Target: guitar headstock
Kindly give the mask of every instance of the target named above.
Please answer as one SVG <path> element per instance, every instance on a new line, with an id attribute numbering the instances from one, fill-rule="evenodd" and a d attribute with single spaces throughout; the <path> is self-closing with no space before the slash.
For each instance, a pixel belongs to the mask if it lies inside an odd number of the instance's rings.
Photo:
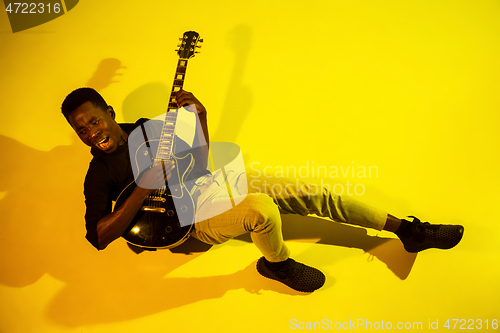
<path id="1" fill-rule="evenodd" d="M 203 40 L 199 38 L 199 34 L 194 31 L 188 31 L 183 34 L 183 37 L 178 39 L 182 42 L 176 46 L 180 48 L 176 50 L 178 54 L 181 59 L 188 59 L 192 57 L 197 53 L 196 48 L 201 48 L 201 45 L 197 44 L 203 42 Z"/>

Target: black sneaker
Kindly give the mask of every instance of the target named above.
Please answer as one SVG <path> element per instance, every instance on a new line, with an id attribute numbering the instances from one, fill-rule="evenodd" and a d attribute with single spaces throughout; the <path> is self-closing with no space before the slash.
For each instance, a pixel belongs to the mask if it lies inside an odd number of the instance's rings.
<path id="1" fill-rule="evenodd" d="M 419 219 L 413 216 L 408 216 L 414 219 L 412 222 L 405 220 L 404 221 L 408 222 L 407 227 L 402 230 L 398 230 L 396 233 L 402 242 L 406 251 L 414 253 L 430 248 L 449 249 L 457 245 L 463 237 L 464 227 L 460 225 L 436 225 L 426 222 L 422 223 Z"/>
<path id="2" fill-rule="evenodd" d="M 320 288 L 324 285 L 326 279 L 324 274 L 317 269 L 305 265 L 290 258 L 289 257 L 280 270 L 273 271 L 267 266 L 265 258 L 261 257 L 257 263 L 257 269 L 260 274 L 270 279 L 276 280 L 295 290 L 309 293 Z"/>

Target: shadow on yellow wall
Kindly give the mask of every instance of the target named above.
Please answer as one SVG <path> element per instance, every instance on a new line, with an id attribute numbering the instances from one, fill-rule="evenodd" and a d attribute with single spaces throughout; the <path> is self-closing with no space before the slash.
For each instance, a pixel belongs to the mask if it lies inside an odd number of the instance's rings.
<path id="1" fill-rule="evenodd" d="M 225 95 L 226 97 L 221 111 L 221 117 L 224 121 L 217 128 L 211 136 L 211 141 L 220 141 L 235 142 L 243 124 L 251 109 L 253 104 L 253 94 L 250 86 L 244 84 L 244 78 L 247 67 L 247 62 L 252 46 L 252 38 L 253 32 L 251 27 L 247 25 L 237 25 L 231 32 L 228 37 L 230 46 L 234 52 L 234 62 L 228 84 L 228 88 Z M 262 78 L 262 83 L 265 84 L 265 74 Z"/>

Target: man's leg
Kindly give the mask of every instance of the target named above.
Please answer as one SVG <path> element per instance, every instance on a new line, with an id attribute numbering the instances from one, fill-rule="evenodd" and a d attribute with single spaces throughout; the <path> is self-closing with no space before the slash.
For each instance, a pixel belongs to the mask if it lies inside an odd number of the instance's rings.
<path id="1" fill-rule="evenodd" d="M 279 262 L 288 259 L 290 252 L 283 239 L 281 228 L 281 217 L 278 208 L 274 203 L 270 197 L 263 194 L 249 194 L 245 199 L 236 206 L 220 214 L 198 222 L 194 226 L 193 237 L 209 244 L 221 244 L 231 239 L 246 233 L 250 233 L 252 240 L 268 261 L 273 262 Z M 231 207 L 231 202 L 229 198 L 217 198 L 219 199 L 204 203 L 198 207 L 197 216 L 204 215 L 209 216 L 207 210 L 219 209 L 216 207 Z"/>
<path id="2" fill-rule="evenodd" d="M 282 213 L 295 214 L 305 216 L 313 214 L 318 216 L 330 218 L 333 221 L 366 227 L 378 230 L 382 230 L 386 227 L 396 227 L 398 219 L 388 215 L 386 211 L 376 209 L 357 200 L 350 196 L 340 196 L 333 193 L 326 187 L 321 187 L 309 184 L 299 180 L 291 180 L 284 178 L 270 178 L 263 182 L 257 192 L 259 191 L 270 196 L 279 208 Z M 253 183 L 252 190 L 257 189 L 257 183 Z"/>
<path id="3" fill-rule="evenodd" d="M 248 194 L 240 203 L 232 208 L 231 199 L 224 193 L 225 186 L 221 186 L 215 182 L 211 182 L 204 188 L 197 206 L 197 217 L 192 236 L 208 244 L 219 244 L 245 233 L 249 232 L 254 243 L 264 256 L 258 260 L 257 269 L 264 276 L 279 281 L 296 290 L 304 292 L 311 292 L 321 287 L 325 281 L 325 277 L 323 273 L 316 269 L 294 261 L 289 256 L 290 252 L 283 239 L 281 228 L 281 216 L 278 208 L 270 196 L 260 193 Z"/>
<path id="4" fill-rule="evenodd" d="M 267 179 L 259 190 L 272 197 L 282 212 L 303 215 L 313 214 L 339 222 L 357 225 L 378 230 L 385 230 L 393 232 L 399 237 L 408 252 L 418 252 L 430 248 L 450 249 L 459 243 L 463 235 L 464 229 L 462 225 L 434 225 L 427 222 L 423 223 L 412 215 L 413 221 L 403 220 L 387 213 L 364 204 L 348 196 L 340 196 L 331 192 L 328 187 L 321 187 L 310 185 L 298 180 L 293 181 L 282 178 Z M 256 189 L 256 182 L 252 188 Z"/>
<path id="5" fill-rule="evenodd" d="M 309 186 L 301 182 L 292 183 L 284 179 L 277 179 L 270 188 L 265 186 L 259 189 L 256 193 L 250 194 L 239 204 L 221 214 L 212 214 L 211 211 L 222 211 L 219 207 L 231 207 L 229 197 L 216 195 L 210 200 L 203 201 L 197 208 L 197 216 L 214 216 L 207 219 L 198 218 L 193 234 L 195 238 L 210 244 L 219 244 L 249 231 L 253 241 L 264 255 L 257 263 L 257 269 L 264 276 L 281 282 L 296 290 L 307 292 L 311 292 L 321 287 L 325 281 L 325 277 L 319 270 L 294 261 L 289 256 L 289 251 L 282 238 L 281 221 L 278 209 L 282 212 L 303 215 L 315 214 L 335 221 L 395 232 L 400 238 L 409 252 L 417 252 L 430 247 L 449 248 L 442 245 L 443 236 L 438 233 L 454 234 L 446 239 L 456 243 L 462 238 L 463 226 L 432 226 L 427 223 L 423 224 L 415 218 L 413 222 L 401 220 L 383 211 L 372 208 L 348 197 L 342 197 L 331 193 L 328 189 Z M 218 193 L 217 189 L 205 193 Z M 451 242 L 447 242 L 446 246 L 452 247 Z M 220 190 L 222 187 L 211 184 Z M 255 183 L 251 187 L 255 190 Z"/>
<path id="6" fill-rule="evenodd" d="M 384 227 L 383 230 L 389 231 L 394 233 L 400 228 L 402 220 L 392 215 L 388 214 L 386 222 Z"/>

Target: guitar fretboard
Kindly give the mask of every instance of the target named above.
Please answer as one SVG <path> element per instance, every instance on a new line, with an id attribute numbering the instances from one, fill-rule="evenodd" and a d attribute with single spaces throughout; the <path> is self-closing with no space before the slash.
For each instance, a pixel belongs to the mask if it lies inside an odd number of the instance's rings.
<path id="1" fill-rule="evenodd" d="M 172 89 L 170 96 L 169 102 L 160 140 L 157 153 L 155 158 L 155 162 L 158 162 L 162 160 L 168 160 L 171 158 L 173 141 L 178 111 L 176 111 L 178 107 L 176 102 L 175 95 L 176 92 L 183 88 L 183 87 L 188 61 L 187 59 L 179 59 L 177 66 Z"/>

